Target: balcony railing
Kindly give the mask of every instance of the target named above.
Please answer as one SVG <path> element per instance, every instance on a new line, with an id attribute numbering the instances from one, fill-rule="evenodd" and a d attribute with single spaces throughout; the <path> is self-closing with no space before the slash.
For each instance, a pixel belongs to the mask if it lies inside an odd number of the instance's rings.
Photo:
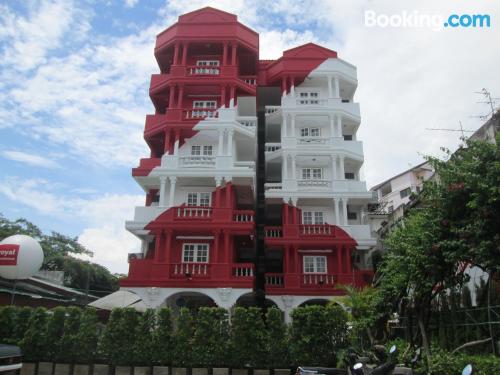
<path id="1" fill-rule="evenodd" d="M 265 183 L 265 190 L 281 190 L 282 188 L 282 183 Z"/>
<path id="2" fill-rule="evenodd" d="M 212 207 L 190 206 L 183 206 L 181 207 L 177 207 L 175 211 L 175 217 L 178 218 L 201 219 L 206 219 L 211 217 L 212 213 Z"/>
<path id="3" fill-rule="evenodd" d="M 181 166 L 188 167 L 198 166 L 209 167 L 215 167 L 216 161 L 216 160 L 215 156 L 198 156 L 190 155 L 192 156 L 187 156 L 179 157 L 179 161 Z"/>
<path id="4" fill-rule="evenodd" d="M 301 282 L 302 286 L 307 286 L 305 287 L 311 286 L 315 287 L 323 285 L 327 285 L 332 286 L 337 282 L 337 277 L 336 275 L 328 274 L 302 274 L 301 277 Z"/>
<path id="5" fill-rule="evenodd" d="M 171 273 L 173 276 L 189 278 L 206 277 L 210 277 L 210 264 L 206 263 L 179 263 L 175 264 L 170 264 L 171 269 Z"/>
<path id="6" fill-rule="evenodd" d="M 284 275 L 279 273 L 266 273 L 265 276 L 265 282 L 266 286 L 271 287 L 284 287 Z"/>
<path id="7" fill-rule="evenodd" d="M 326 224 L 320 225 L 303 224 L 299 226 L 300 234 L 305 236 L 312 235 L 329 235 L 334 234 L 334 230 L 331 225 Z"/>
<path id="8" fill-rule="evenodd" d="M 250 263 L 239 263 L 241 264 L 236 264 L 232 266 L 232 275 L 235 277 L 253 277 L 254 275 L 254 264 Z"/>
<path id="9" fill-rule="evenodd" d="M 283 232 L 282 227 L 276 226 L 271 226 L 269 227 L 265 227 L 265 237 L 268 238 L 279 238 L 283 237 Z"/>
<path id="10" fill-rule="evenodd" d="M 233 220 L 236 222 L 253 222 L 254 220 L 254 211 L 250 210 L 237 210 L 239 211 L 235 211 L 233 215 Z"/>
<path id="11" fill-rule="evenodd" d="M 188 66 L 187 69 L 187 74 L 190 75 L 219 75 L 220 73 L 220 67 L 218 66 Z"/>
<path id="12" fill-rule="evenodd" d="M 307 180 L 298 180 L 297 182 L 298 186 L 307 186 L 326 187 L 330 187 L 332 183 L 333 182 L 329 180 L 317 179 L 309 179 Z"/>
<path id="13" fill-rule="evenodd" d="M 281 143 L 266 143 L 265 146 L 265 152 L 273 152 L 281 149 Z"/>
<path id="14" fill-rule="evenodd" d="M 297 138 L 297 144 L 302 145 L 326 145 L 330 144 L 330 140 L 329 138 L 319 137 L 299 137 L 301 138 Z"/>
<path id="15" fill-rule="evenodd" d="M 246 83 L 250 85 L 256 85 L 257 83 L 257 77 L 255 76 L 240 76 L 239 78 L 245 82 Z"/>
<path id="16" fill-rule="evenodd" d="M 218 117 L 218 114 L 217 109 L 207 108 L 201 108 L 199 109 L 190 109 L 184 110 L 184 119 L 195 119 L 210 118 L 214 118 Z"/>
<path id="17" fill-rule="evenodd" d="M 326 106 L 329 100 L 321 98 L 307 99 L 302 99 L 298 98 L 300 99 L 296 99 L 296 104 L 302 106 Z"/>
<path id="18" fill-rule="evenodd" d="M 281 109 L 281 106 L 266 106 L 265 110 L 265 114 L 266 116 L 275 113 Z"/>
<path id="19" fill-rule="evenodd" d="M 254 131 L 257 125 L 257 121 L 255 117 L 238 116 L 237 119 L 238 123 L 239 123 L 246 128 L 247 128 Z"/>

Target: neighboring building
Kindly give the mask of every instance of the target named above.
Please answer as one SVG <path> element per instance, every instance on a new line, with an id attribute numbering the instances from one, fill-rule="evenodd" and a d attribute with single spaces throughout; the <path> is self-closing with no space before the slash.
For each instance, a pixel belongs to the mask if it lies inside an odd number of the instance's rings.
<path id="1" fill-rule="evenodd" d="M 360 169 L 363 163 L 363 145 L 357 138 L 360 116 L 359 104 L 352 102 L 357 85 L 356 67 L 338 58 L 336 52 L 311 43 L 285 51 L 278 60 L 259 60 L 259 35 L 237 21 L 237 16 L 211 8 L 204 8 L 178 17 L 179 21 L 158 35 L 155 52 L 161 73 L 152 75 L 150 95 L 157 113 L 147 116 L 144 137 L 151 150 L 150 158 L 142 159 L 132 174 L 146 193 L 146 206 L 136 208 L 134 219 L 126 223 L 126 228 L 142 240 L 142 251 L 129 257 L 130 267 L 128 277 L 121 281 L 122 288 L 137 293 L 148 306 L 155 307 L 165 304 L 173 306 L 215 304 L 226 308 L 247 303 L 260 283 L 265 284 L 266 298 L 288 314 L 291 308 L 307 302 L 334 299 L 344 294 L 338 284 L 364 285 L 371 282 L 372 271 L 366 268 L 366 253 L 376 244 L 367 221 L 368 204 L 373 202 L 373 195 L 360 180 Z"/>
<path id="2" fill-rule="evenodd" d="M 497 110 L 490 119 L 477 130 L 470 136 L 471 139 L 475 139 L 486 140 L 495 143 L 496 141 L 496 136 L 500 130 L 500 110 Z"/>
<path id="3" fill-rule="evenodd" d="M 408 203 L 409 204 L 412 193 L 419 194 L 423 186 L 423 182 L 427 180 L 433 176 L 434 172 L 432 168 L 428 162 L 424 162 L 403 172 L 371 188 L 370 190 L 376 192 L 381 211 L 390 214 L 396 211 Z"/>

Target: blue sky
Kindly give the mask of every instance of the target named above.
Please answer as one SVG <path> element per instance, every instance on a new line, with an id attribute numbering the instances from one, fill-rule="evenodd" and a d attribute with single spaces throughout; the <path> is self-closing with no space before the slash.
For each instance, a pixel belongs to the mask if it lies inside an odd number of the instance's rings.
<path id="1" fill-rule="evenodd" d="M 365 155 L 364 173 L 369 187 L 421 161 L 421 154 L 439 154 L 439 146 L 456 147 L 459 142 L 457 133 L 428 132 L 425 127 L 456 128 L 460 120 L 468 129 L 476 129 L 482 122 L 473 116 L 487 112 L 474 92 L 486 86 L 495 96 L 500 97 L 500 51 L 494 47 L 499 41 L 500 6 L 494 1 L 405 2 L 391 1 L 246 1 L 242 0 L 220 1 L 143 1 L 139 0 L 109 1 L 0 1 L 0 211 L 9 218 L 26 217 L 46 231 L 52 230 L 79 237 L 81 242 L 95 252 L 94 260 L 118 272 L 127 272 L 126 254 L 136 248 L 138 242 L 124 230 L 124 221 L 133 217 L 133 207 L 144 203 L 143 193 L 131 176 L 131 168 L 148 153 L 142 138 L 145 115 L 153 111 L 148 96 L 149 77 L 158 70 L 153 56 L 155 35 L 174 22 L 179 14 L 208 5 L 237 14 L 240 20 L 260 33 L 261 58 L 278 58 L 283 50 L 311 41 L 319 43 L 338 51 L 340 57 L 357 66 L 359 83 L 356 99 L 361 103 L 362 119 L 359 138 L 364 141 Z M 493 18 L 489 29 L 436 31 L 426 28 L 369 28 L 364 25 L 364 13 L 369 9 L 381 14 L 400 14 L 403 10 L 442 15 L 458 12 L 488 13 Z"/>

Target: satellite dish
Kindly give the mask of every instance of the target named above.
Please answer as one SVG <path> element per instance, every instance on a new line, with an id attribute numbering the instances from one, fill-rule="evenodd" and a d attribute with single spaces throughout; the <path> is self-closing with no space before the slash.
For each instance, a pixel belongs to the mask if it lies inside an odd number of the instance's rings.
<path id="1" fill-rule="evenodd" d="M 26 279 L 32 276 L 38 272 L 42 265 L 44 257 L 43 251 L 39 243 L 32 237 L 25 235 L 14 235 L 3 239 L 0 243 L 0 276 L 7 279 L 13 280 Z"/>

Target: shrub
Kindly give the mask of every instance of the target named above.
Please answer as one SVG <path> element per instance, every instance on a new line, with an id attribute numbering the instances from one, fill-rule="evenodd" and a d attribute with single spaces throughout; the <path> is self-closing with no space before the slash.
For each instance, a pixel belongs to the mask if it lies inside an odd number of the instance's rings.
<path id="1" fill-rule="evenodd" d="M 320 306 L 312 306 L 300 307 L 293 310 L 291 315 L 292 319 L 290 345 L 292 357 L 295 365 L 314 366 L 334 366 L 337 361 L 337 352 L 346 347 L 347 343 L 347 314 L 339 305 L 330 305 L 326 307 Z"/>
<path id="2" fill-rule="evenodd" d="M 198 311 L 193 339 L 192 350 L 193 355 L 192 360 L 194 366 L 208 367 L 215 366 L 223 366 L 227 364 L 227 352 L 229 337 L 229 326 L 227 309 L 217 308 L 201 307 Z"/>
<path id="3" fill-rule="evenodd" d="M 120 342 L 120 326 L 123 314 L 123 308 L 114 308 L 111 313 L 100 340 L 99 345 L 99 355 L 102 360 L 106 360 L 111 364 L 116 364 L 119 362 Z"/>
<path id="4" fill-rule="evenodd" d="M 177 322 L 177 327 L 174 336 L 174 347 L 172 361 L 172 365 L 179 367 L 186 367 L 192 365 L 192 354 L 191 341 L 193 332 L 192 319 L 189 309 L 185 308 L 181 308 Z"/>
<path id="5" fill-rule="evenodd" d="M 7 344 L 16 344 L 18 340 L 16 336 L 15 327 L 16 327 L 18 310 L 15 306 L 5 306 L 0 308 L 0 342 Z"/>
<path id="6" fill-rule="evenodd" d="M 88 308 L 83 310 L 80 316 L 80 326 L 75 336 L 75 341 L 77 344 L 74 353 L 76 362 L 81 363 L 91 363 L 94 361 L 98 340 L 97 326 L 98 318 L 95 310 L 91 308 Z"/>
<path id="7" fill-rule="evenodd" d="M 267 366 L 270 368 L 286 368 L 290 365 L 289 344 L 287 332 L 287 327 L 284 321 L 282 313 L 278 308 L 272 308 L 267 311 L 266 317 L 268 337 L 267 350 L 268 354 L 267 359 Z"/>
<path id="8" fill-rule="evenodd" d="M 138 321 L 134 346 L 134 365 L 149 365 L 153 361 L 154 351 L 154 332 L 156 325 L 156 317 L 154 309 L 147 309 L 144 313 L 139 316 Z"/>
<path id="9" fill-rule="evenodd" d="M 452 354 L 442 350 L 438 349 L 434 350 L 429 368 L 430 374 L 437 375 L 451 375 L 460 374 L 463 368 L 468 364 L 472 364 L 475 375 L 483 375 L 500 374 L 500 360 L 493 355 L 469 355 L 461 353 Z"/>
<path id="10" fill-rule="evenodd" d="M 50 309 L 47 325 L 47 360 L 51 361 L 55 361 L 59 360 L 59 355 L 61 351 L 62 345 L 61 347 L 64 330 L 66 311 L 66 307 L 57 307 L 51 310 Z"/>
<path id="11" fill-rule="evenodd" d="M 38 307 L 33 312 L 29 320 L 27 329 L 23 338 L 20 343 L 23 352 L 23 356 L 25 360 L 34 362 L 43 360 L 47 358 L 47 335 L 46 337 L 47 329 L 47 313 L 46 309 L 42 307 Z"/>
<path id="12" fill-rule="evenodd" d="M 28 328 L 29 321 L 33 312 L 33 309 L 29 307 L 22 307 L 17 309 L 16 323 L 15 328 L 15 336 L 17 345 L 19 345 L 20 341 L 23 339 Z"/>
<path id="13" fill-rule="evenodd" d="M 164 307 L 159 310 L 157 314 L 157 327 L 154 333 L 154 351 L 155 357 L 152 359 L 157 363 L 164 365 L 171 365 L 172 361 L 174 345 L 173 339 L 172 318 L 172 312 L 170 308 Z"/>
<path id="14" fill-rule="evenodd" d="M 233 367 L 241 367 L 245 366 L 256 367 L 264 367 L 266 359 L 266 352 L 267 332 L 262 318 L 260 309 L 252 307 L 248 308 L 236 307 L 234 313 L 232 320 L 231 345 L 232 356 L 231 360 Z"/>

